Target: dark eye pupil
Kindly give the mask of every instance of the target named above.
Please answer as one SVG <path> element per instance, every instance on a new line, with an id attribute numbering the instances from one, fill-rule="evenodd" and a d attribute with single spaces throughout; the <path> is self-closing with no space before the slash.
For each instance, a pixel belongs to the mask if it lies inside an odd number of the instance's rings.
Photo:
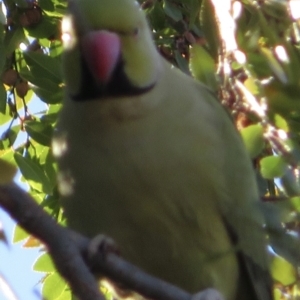
<path id="1" fill-rule="evenodd" d="M 136 27 L 133 31 L 133 35 L 135 35 L 135 36 L 139 34 L 139 29 L 137 28 Z"/>

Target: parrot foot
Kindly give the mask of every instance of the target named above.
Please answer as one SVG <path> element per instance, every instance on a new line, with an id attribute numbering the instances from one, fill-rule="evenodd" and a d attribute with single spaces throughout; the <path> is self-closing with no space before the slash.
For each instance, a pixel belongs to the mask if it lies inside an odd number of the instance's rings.
<path id="1" fill-rule="evenodd" d="M 225 299 L 220 292 L 215 289 L 211 288 L 209 288 L 207 289 L 202 291 L 192 296 L 192 300 L 225 300 Z"/>
<path id="2" fill-rule="evenodd" d="M 120 251 L 117 245 L 113 239 L 105 235 L 101 234 L 93 238 L 90 243 L 88 247 L 88 257 L 91 258 L 95 256 L 96 254 L 101 253 L 105 255 L 109 253 L 113 253 L 119 256 L 120 255 Z"/>

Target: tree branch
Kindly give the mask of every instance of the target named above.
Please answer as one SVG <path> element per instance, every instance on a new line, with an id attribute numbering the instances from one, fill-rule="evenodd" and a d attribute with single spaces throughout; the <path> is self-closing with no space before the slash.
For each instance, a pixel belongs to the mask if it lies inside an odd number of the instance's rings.
<path id="1" fill-rule="evenodd" d="M 46 213 L 36 203 L 27 193 L 22 190 L 15 184 L 0 185 L 0 206 L 8 212 L 11 216 L 20 226 L 40 240 L 46 245 L 56 267 L 59 272 L 69 283 L 72 290 L 80 299 L 89 300 L 105 300 L 104 296 L 100 296 L 98 285 L 94 277 L 91 273 L 83 259 L 79 249 L 75 245 L 66 228 L 60 226 Z"/>
<path id="2" fill-rule="evenodd" d="M 127 288 L 141 294 L 150 299 L 163 300 L 190 300 L 194 296 L 179 288 L 147 274 L 135 266 L 126 261 L 114 253 L 104 251 L 100 249 L 93 256 L 89 255 L 89 251 L 91 240 L 77 233 L 59 225 L 24 191 L 15 184 L 8 185 L 0 185 L 0 206 L 8 212 L 11 216 L 20 226 L 40 240 L 46 245 L 57 269 L 62 276 L 68 281 L 73 292 L 82 300 L 99 300 L 105 299 L 100 294 L 98 284 L 90 270 L 92 269 L 94 273 L 101 274 L 116 282 L 120 283 Z M 195 295 L 198 300 L 208 300 L 217 299 L 219 300 L 224 299 L 215 289 L 208 289 Z"/>

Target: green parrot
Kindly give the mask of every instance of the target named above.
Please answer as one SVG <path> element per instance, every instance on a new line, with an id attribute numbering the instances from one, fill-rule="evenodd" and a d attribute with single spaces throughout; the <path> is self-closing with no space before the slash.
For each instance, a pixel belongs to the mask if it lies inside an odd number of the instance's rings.
<path id="1" fill-rule="evenodd" d="M 257 203 L 259 196 L 252 165 L 241 139 L 229 115 L 208 88 L 178 70 L 163 59 L 155 47 L 145 15 L 137 3 L 130 0 L 72 0 L 68 14 L 63 19 L 62 32 L 64 47 L 63 67 L 66 85 L 65 97 L 53 141 L 53 152 L 59 164 L 58 183 L 63 207 L 70 227 L 91 238 L 100 233 L 112 237 L 120 248 L 121 256 L 151 274 L 193 293 L 209 288 L 214 288 L 220 291 L 226 300 L 272 300 L 271 283 L 268 270 L 267 243 L 263 228 L 264 220 Z"/>

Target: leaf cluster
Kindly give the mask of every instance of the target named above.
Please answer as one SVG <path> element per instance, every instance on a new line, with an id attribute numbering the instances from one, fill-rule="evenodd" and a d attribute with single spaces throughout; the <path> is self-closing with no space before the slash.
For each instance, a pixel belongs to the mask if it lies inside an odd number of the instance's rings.
<path id="1" fill-rule="evenodd" d="M 300 21 L 286 2 L 273 0 L 263 1 L 242 0 L 242 13 L 235 19 L 237 50 L 244 54 L 245 59 L 242 63 L 231 53 L 225 50 L 216 19 L 216 12 L 211 0 L 139 0 L 148 17 L 157 48 L 164 57 L 184 72 L 207 84 L 211 89 L 219 93 L 221 99 L 231 113 L 242 135 L 255 167 L 269 227 L 273 230 L 278 224 L 276 220 L 280 220 L 284 232 L 288 237 L 282 244 L 282 235 L 270 234 L 273 249 L 284 256 L 273 255 L 272 273 L 276 281 L 276 297 L 281 298 L 284 292 L 296 297 L 299 293 L 298 287 L 299 281 L 296 265 L 299 266 L 298 242 L 300 202 L 299 162 L 300 124 Z M 0 128 L 2 133 L 0 140 L 0 158 L 18 168 L 22 174 L 21 179 L 27 186 L 31 195 L 59 222 L 64 222 L 60 208 L 56 183 L 56 167 L 50 148 L 51 138 L 63 96 L 64 84 L 61 69 L 62 44 L 61 39 L 61 19 L 66 10 L 67 4 L 65 0 L 2 0 L 6 12 L 0 12 Z M 51 265 L 49 258 L 46 253 L 37 259 L 34 269 L 46 273 L 43 288 L 43 296 L 48 299 L 70 299 L 70 291 Z M 17 226 L 15 233 L 15 242 L 27 238 L 26 247 L 37 243 Z M 4 181 L 12 177 L 15 171 L 0 162 L 0 179 Z"/>

